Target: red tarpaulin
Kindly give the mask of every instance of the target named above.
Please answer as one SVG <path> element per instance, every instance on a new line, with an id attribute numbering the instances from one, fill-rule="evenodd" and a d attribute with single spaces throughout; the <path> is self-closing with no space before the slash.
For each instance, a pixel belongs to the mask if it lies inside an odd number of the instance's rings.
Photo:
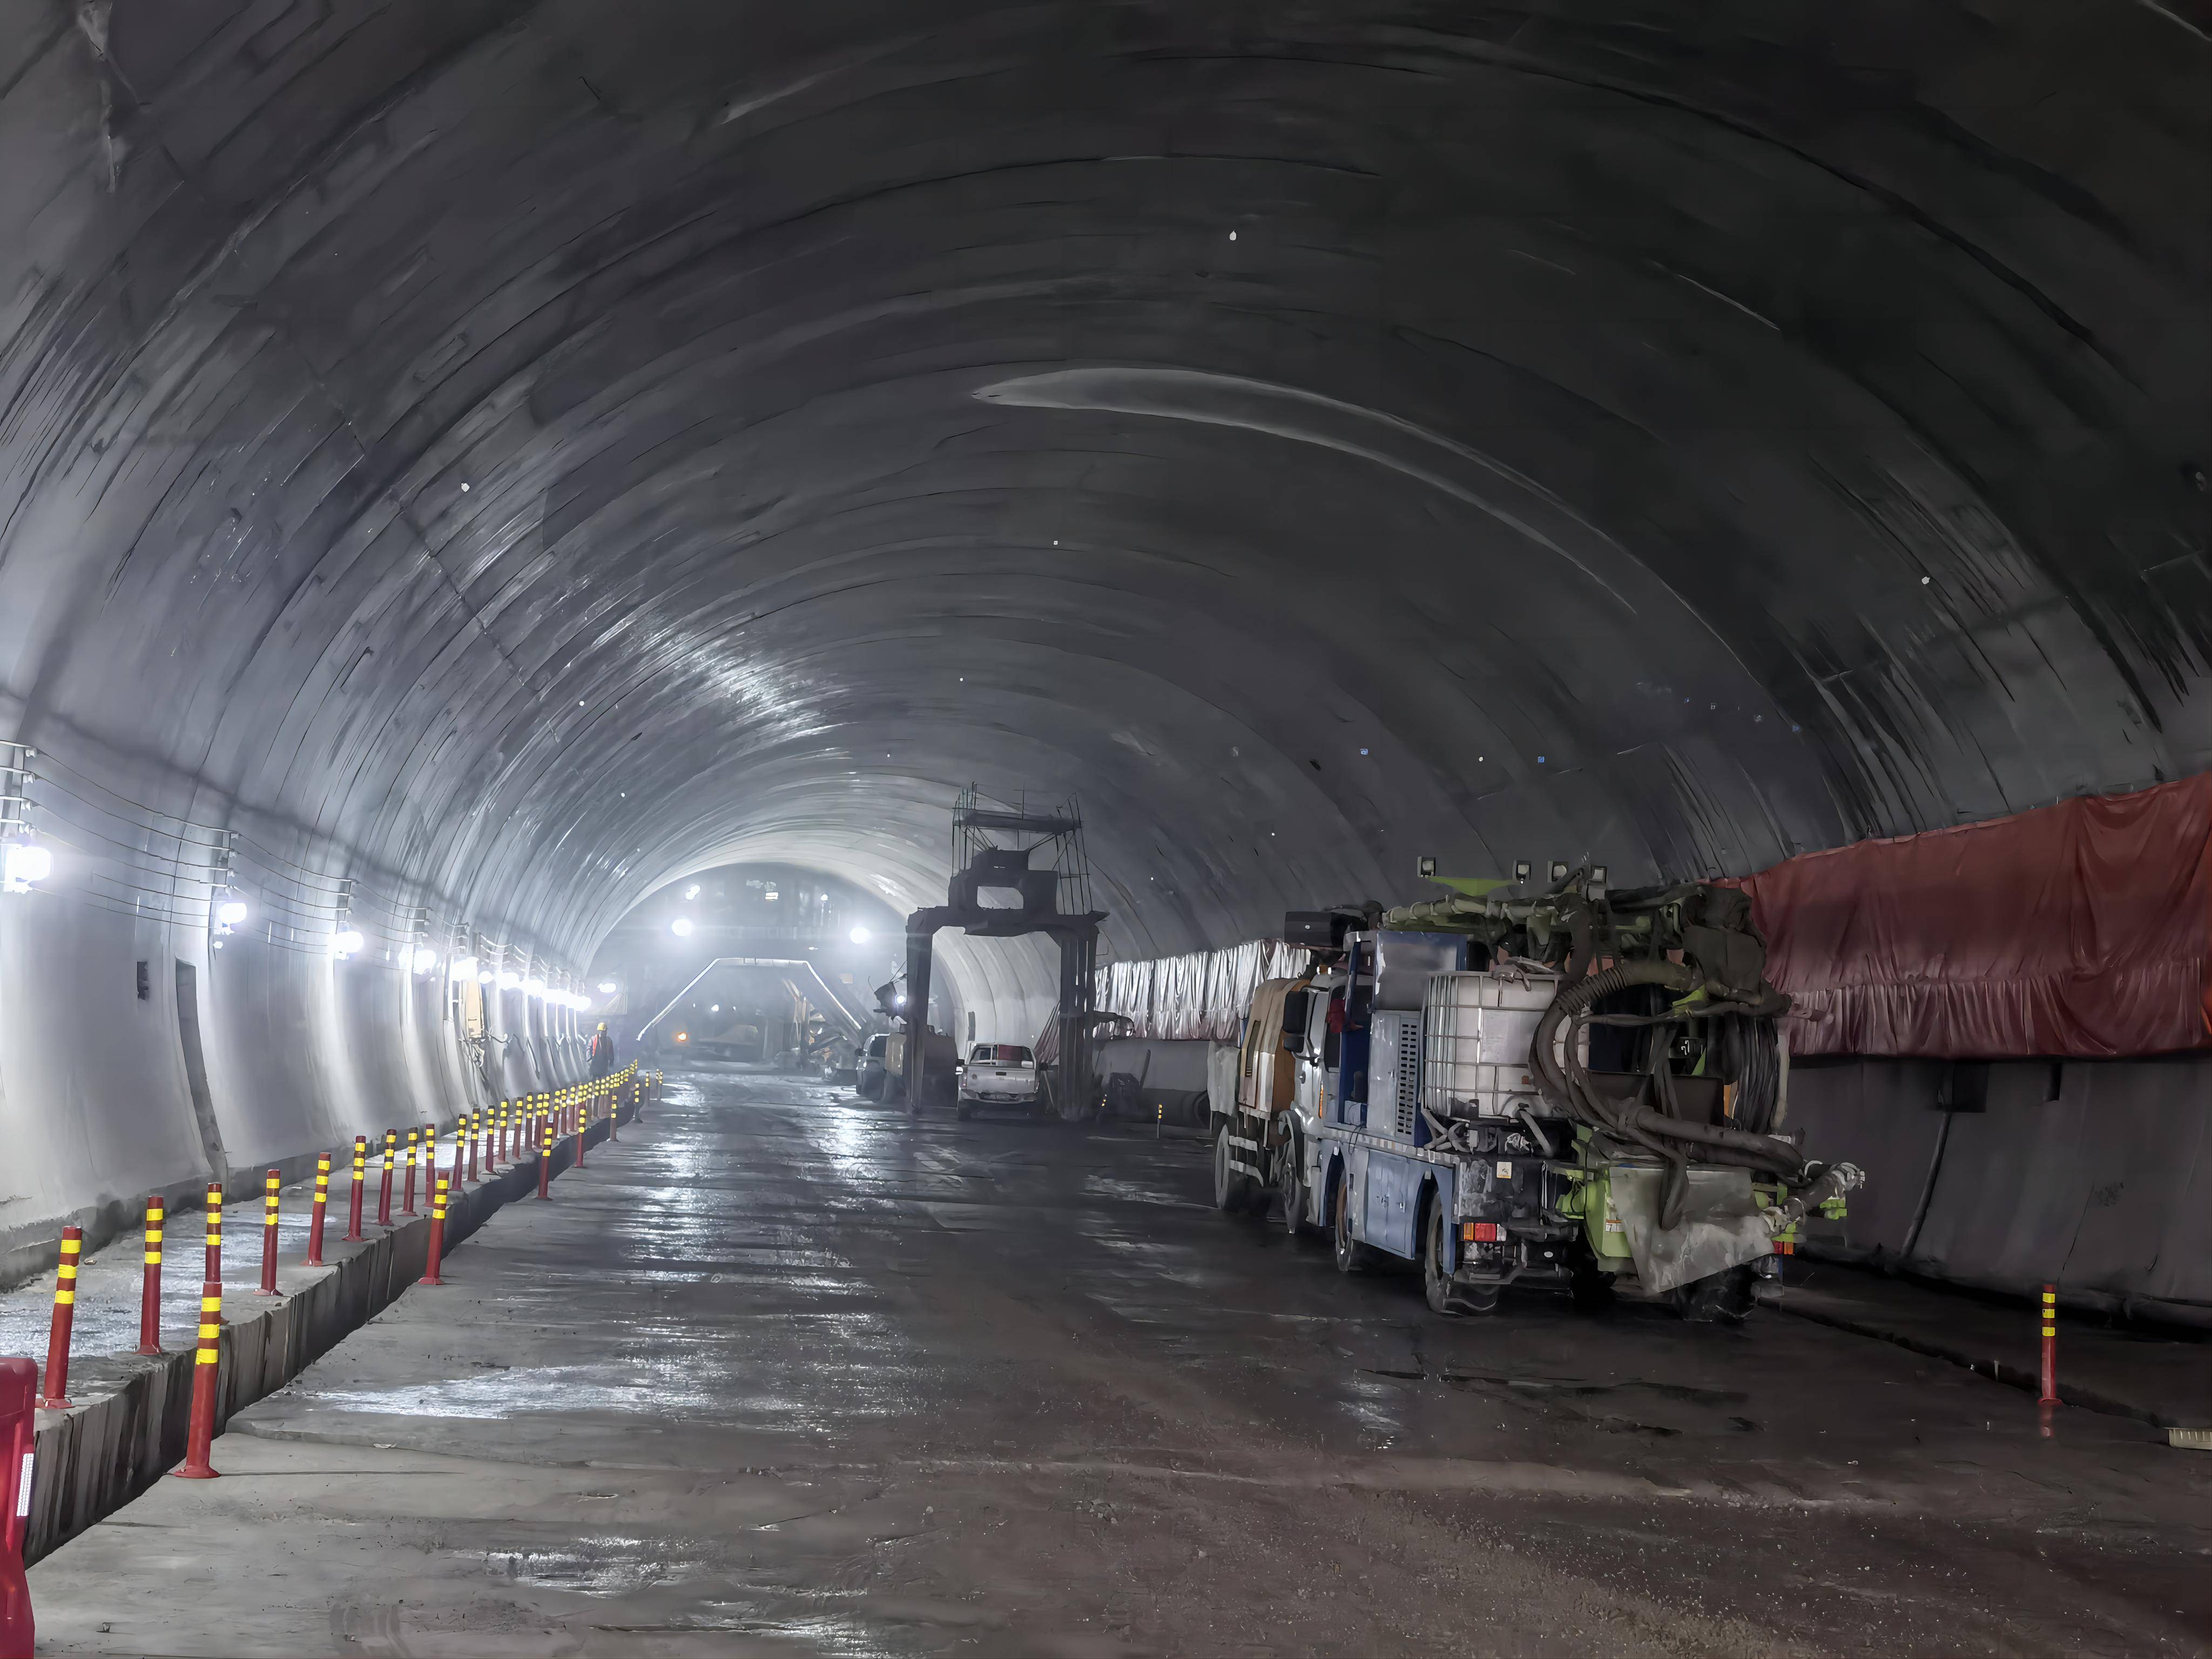
<path id="1" fill-rule="evenodd" d="M 2212 1047 L 2212 774 L 2120 796 L 2074 799 L 1990 822 L 1802 855 L 1732 884 L 1747 891 L 1771 949 L 1768 978 L 1796 1000 L 1789 1036 L 1794 1054 L 1951 1058 L 2110 1057 Z"/>

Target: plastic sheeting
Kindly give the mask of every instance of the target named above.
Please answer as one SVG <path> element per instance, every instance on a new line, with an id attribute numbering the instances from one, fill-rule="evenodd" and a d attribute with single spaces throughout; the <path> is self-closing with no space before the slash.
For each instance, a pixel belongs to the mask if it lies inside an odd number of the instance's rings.
<path id="1" fill-rule="evenodd" d="M 1747 890 L 1771 950 L 1768 977 L 1796 1000 L 1789 1033 L 1796 1054 L 1979 1059 L 2036 1056 L 2106 1058 L 2212 1047 L 2212 775 L 2120 796 L 2079 799 L 1990 822 L 1803 855 L 1731 884 Z"/>
<path id="2" fill-rule="evenodd" d="M 1278 939 L 1264 939 L 1222 949 L 1169 957 L 1110 963 L 1098 970 L 1094 997 L 1098 1009 L 1127 1016 L 1133 1023 L 1132 1036 L 1159 1040 L 1237 1041 L 1254 991 L 1265 979 L 1300 977 L 1309 969 L 1310 951 Z"/>

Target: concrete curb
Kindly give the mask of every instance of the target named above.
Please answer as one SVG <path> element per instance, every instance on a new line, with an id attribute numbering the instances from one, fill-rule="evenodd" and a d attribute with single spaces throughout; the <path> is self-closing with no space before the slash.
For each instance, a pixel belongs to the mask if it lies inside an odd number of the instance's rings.
<path id="1" fill-rule="evenodd" d="M 65 1412 L 40 1411 L 35 1441 L 36 1471 L 23 1559 L 32 1565 L 140 1495 L 185 1456 L 195 1354 L 189 1346 L 163 1357 L 94 1356 L 73 1365 L 73 1374 L 98 1385 L 119 1376 L 112 1392 Z M 282 1274 L 297 1287 L 274 1302 L 226 1300 L 216 1431 L 219 1437 L 232 1415 L 276 1390 L 396 1300 L 421 1276 L 428 1259 L 428 1213 L 356 1245 L 326 1240 L 327 1266 L 315 1270 L 290 1263 Z M 450 1253 L 508 1202 L 535 1194 L 538 1171 L 533 1159 L 455 1195 L 449 1202 L 445 1249 Z M 573 1165 L 574 1151 L 572 1136 L 562 1139 L 554 1158 L 556 1176 Z M 604 1121 L 593 1127 L 588 1144 L 604 1142 L 609 1129 Z M 198 1280 L 180 1287 L 172 1279 L 172 1294 L 198 1296 Z M 343 1212 L 334 1202 L 332 1233 L 343 1231 Z"/>
<path id="2" fill-rule="evenodd" d="M 1924 1356 L 1948 1362 L 2006 1386 L 2034 1394 L 2040 1389 L 2040 1377 L 2038 1367 L 1971 1352 L 1963 1347 L 1939 1343 L 1891 1328 L 1877 1320 L 1862 1318 L 1794 1303 L 1786 1291 L 1779 1298 L 1765 1301 L 1765 1306 L 1821 1325 L 1887 1343 Z M 2185 1426 L 2166 1413 L 2084 1386 L 2069 1377 L 2060 1389 L 2066 1406 L 2133 1419 L 2165 1430 Z"/>

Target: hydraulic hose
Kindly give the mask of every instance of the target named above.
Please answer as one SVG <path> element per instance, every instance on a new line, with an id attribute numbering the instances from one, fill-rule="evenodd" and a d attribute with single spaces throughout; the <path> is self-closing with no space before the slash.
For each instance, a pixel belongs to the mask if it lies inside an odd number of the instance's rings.
<path id="1" fill-rule="evenodd" d="M 1680 998 L 1706 983 L 1698 969 L 1662 959 L 1621 963 L 1595 975 L 1565 985 L 1540 1018 L 1531 1044 L 1530 1067 L 1547 1103 L 1570 1117 L 1661 1155 L 1680 1170 L 1686 1162 L 1686 1143 L 1735 1153 L 1729 1160 L 1790 1176 L 1801 1172 L 1803 1156 L 1787 1141 L 1744 1130 L 1687 1121 L 1631 1102 L 1612 1103 L 1598 1092 L 1565 1036 L 1573 1023 L 1604 997 L 1637 986 L 1656 985 Z"/>

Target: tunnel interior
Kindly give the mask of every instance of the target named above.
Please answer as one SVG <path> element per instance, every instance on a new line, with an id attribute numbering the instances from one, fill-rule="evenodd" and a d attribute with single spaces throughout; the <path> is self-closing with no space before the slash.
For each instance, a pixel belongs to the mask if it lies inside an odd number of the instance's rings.
<path id="1" fill-rule="evenodd" d="M 907 909 L 942 901 L 955 793 L 1081 800 L 1107 956 L 1131 960 L 1267 935 L 1290 908 L 1419 896 L 1415 858 L 1477 875 L 1553 857 L 1607 863 L 1622 883 L 1750 872 L 1793 854 L 2199 773 L 2212 746 L 2207 307 L 2212 235 L 2203 31 L 2166 7 L 1724 6 L 1686 20 L 1598 5 L 715 4 L 571 0 L 4 0 L 0 62 L 0 736 L 27 747 L 26 814 L 56 859 L 38 891 L 0 899 L 0 1109 L 12 1140 L 4 1241 L 216 1168 L 289 1160 L 381 1124 L 401 1097 L 447 1115 L 476 1089 L 519 1091 L 575 1060 L 580 1015 L 524 988 L 575 988 L 622 918 L 669 883 L 738 862 L 811 869 Z M 1010 1040 L 1041 1027 L 1055 982 L 1038 944 L 945 941 L 953 994 Z M 452 1038 L 453 960 L 514 976 L 486 998 L 495 1054 L 474 1079 Z"/>

